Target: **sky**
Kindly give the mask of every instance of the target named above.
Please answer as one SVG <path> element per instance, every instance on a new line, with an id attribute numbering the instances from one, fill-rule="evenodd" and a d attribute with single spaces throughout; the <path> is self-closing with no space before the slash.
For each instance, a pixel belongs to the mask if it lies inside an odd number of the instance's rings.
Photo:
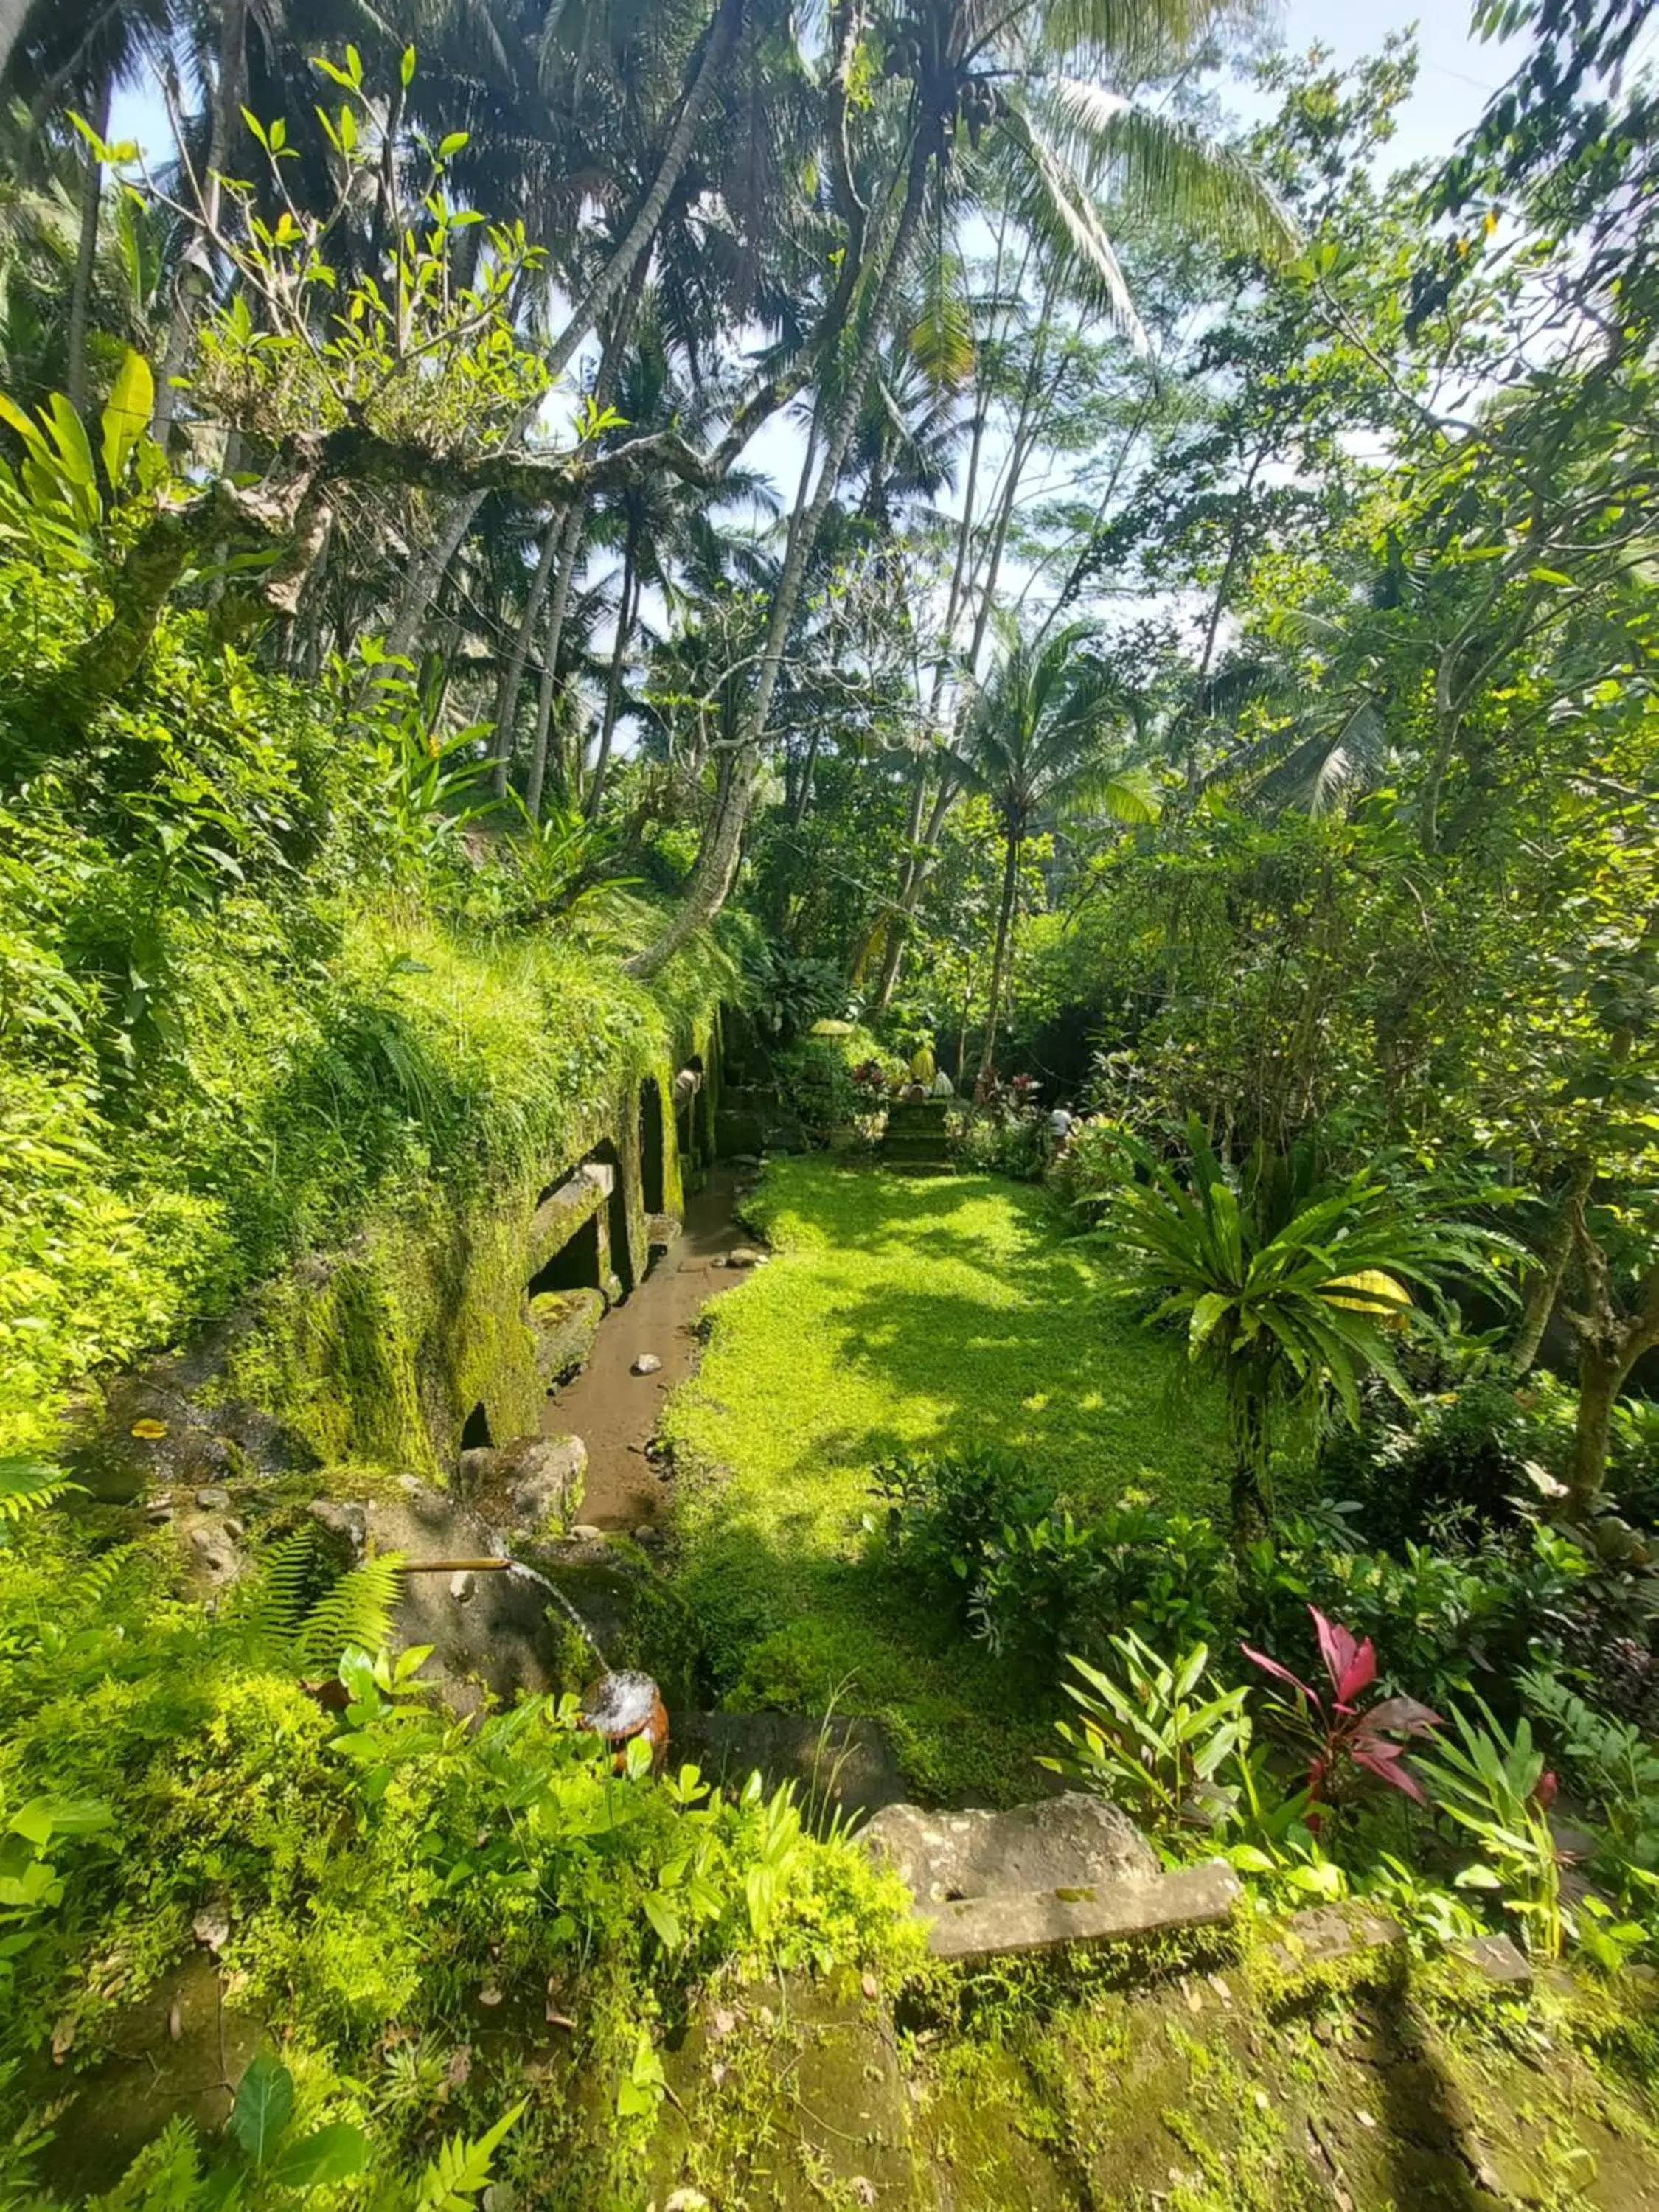
<path id="1" fill-rule="evenodd" d="M 1398 131 L 1383 159 L 1389 169 L 1448 155 L 1478 118 L 1488 98 L 1515 67 L 1519 46 L 1483 45 L 1468 33 L 1468 0 L 1279 0 L 1279 15 L 1283 43 L 1293 52 L 1320 45 L 1342 66 L 1380 50 L 1388 34 L 1416 26 L 1420 59 L 1418 88 L 1401 114 Z M 762 429 L 745 458 L 750 465 L 772 477 L 786 501 L 793 495 L 802 455 L 801 433 L 793 420 L 775 418 Z M 118 99 L 112 118 L 112 137 L 136 137 L 147 150 L 165 157 L 168 133 L 161 100 L 154 88 L 136 88 Z M 1248 117 L 1255 103 L 1244 89 L 1232 87 L 1224 94 L 1225 106 Z M 544 427 L 556 434 L 562 410 L 556 401 L 548 410 Z M 647 621 L 660 616 L 647 605 Z"/>

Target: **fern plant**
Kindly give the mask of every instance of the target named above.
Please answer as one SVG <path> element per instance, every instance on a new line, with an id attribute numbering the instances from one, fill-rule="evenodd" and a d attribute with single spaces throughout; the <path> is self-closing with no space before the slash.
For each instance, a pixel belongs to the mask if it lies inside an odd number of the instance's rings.
<path id="1" fill-rule="evenodd" d="M 414 2212 L 467 2212 L 491 2179 L 494 2154 L 526 2108 L 526 2100 L 515 2106 L 483 2136 L 469 2140 L 458 2134 L 446 2142 L 422 2175 Z"/>
<path id="2" fill-rule="evenodd" d="M 328 1580 L 328 1565 L 312 1531 L 302 1529 L 279 1540 L 267 1549 L 255 1572 L 236 1588 L 225 1614 L 226 1626 L 249 1663 L 331 1677 L 347 1650 L 379 1650 L 388 1643 L 402 1588 L 403 1556 L 387 1553 Z"/>
<path id="3" fill-rule="evenodd" d="M 32 1456 L 9 1456 L 0 1459 L 0 1524 L 19 1523 L 83 1486 L 70 1480 L 56 1464 Z"/>

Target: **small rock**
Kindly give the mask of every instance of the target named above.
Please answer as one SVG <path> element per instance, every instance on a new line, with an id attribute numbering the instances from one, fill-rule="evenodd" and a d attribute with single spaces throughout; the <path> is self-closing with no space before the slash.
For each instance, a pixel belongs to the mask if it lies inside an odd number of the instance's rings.
<path id="1" fill-rule="evenodd" d="M 230 1926 L 228 1914 L 220 1907 L 206 1907 L 198 1913 L 192 1923 L 192 1932 L 197 1941 L 216 1954 L 228 1939 Z"/>
<path id="2" fill-rule="evenodd" d="M 218 1486 L 209 1486 L 196 1491 L 196 1504 L 204 1510 L 224 1510 L 229 1507 L 231 1501 L 228 1491 Z"/>
<path id="3" fill-rule="evenodd" d="M 592 1524 L 578 1524 L 570 1530 L 570 1535 L 574 1540 L 585 1543 L 601 1543 L 605 1541 L 605 1532 Z"/>
<path id="4" fill-rule="evenodd" d="M 740 1245 L 727 1254 L 727 1266 L 745 1268 L 752 1267 L 763 1263 L 768 1255 L 754 1248 Z"/>
<path id="5" fill-rule="evenodd" d="M 655 1354 L 646 1352 L 638 1356 L 633 1363 L 631 1371 L 637 1376 L 648 1376 L 661 1370 L 662 1360 Z"/>
<path id="6" fill-rule="evenodd" d="M 737 2025 L 737 2014 L 730 2008 L 716 2007 L 710 2016 L 708 2031 L 711 2039 L 723 2039 L 733 2032 Z"/>
<path id="7" fill-rule="evenodd" d="M 183 2032 L 182 2006 L 176 1999 L 170 2007 L 167 2023 L 167 2031 L 170 2040 L 176 2042 L 182 2039 Z"/>
<path id="8" fill-rule="evenodd" d="M 367 1553 L 368 1517 L 363 1504 L 343 1503 L 328 1498 L 313 1500 L 307 1509 L 309 1518 L 337 1540 L 350 1565 L 361 1564 Z M 400 1481 L 413 1481 L 414 1478 L 400 1478 Z"/>
<path id="9" fill-rule="evenodd" d="M 665 1540 L 664 1532 L 653 1523 L 641 1523 L 634 1529 L 633 1535 L 635 1542 L 648 1549 L 656 1548 L 663 1545 Z"/>
<path id="10" fill-rule="evenodd" d="M 503 1992 L 492 1984 L 479 1990 L 477 2002 L 483 2006 L 492 2008 L 498 2006 L 503 2002 Z"/>
<path id="11" fill-rule="evenodd" d="M 166 1525 L 174 1519 L 174 1510 L 170 1504 L 156 1504 L 146 1508 L 146 1517 L 150 1523 L 158 1526 Z"/>
<path id="12" fill-rule="evenodd" d="M 873 2002 L 878 1997 L 879 1985 L 876 1977 L 873 1973 L 866 1970 L 862 1975 L 860 1986 L 864 1996 L 867 2000 Z"/>
<path id="13" fill-rule="evenodd" d="M 242 1559 L 228 1532 L 221 1526 L 210 1523 L 197 1526 L 190 1530 L 190 1542 L 208 1579 L 216 1585 L 234 1582 L 241 1571 Z"/>
<path id="14" fill-rule="evenodd" d="M 725 1255 L 718 1255 L 710 1258 L 708 1263 L 710 1268 L 724 1270 L 728 1263 Z"/>
<path id="15" fill-rule="evenodd" d="M 469 1570 L 460 1570 L 451 1576 L 448 1586 L 450 1597 L 457 1602 L 465 1603 L 471 1600 L 476 1587 L 474 1573 Z"/>
<path id="16" fill-rule="evenodd" d="M 399 1487 L 410 1496 L 417 1496 L 421 1494 L 425 1486 L 420 1479 L 411 1474 L 404 1474 L 398 1478 Z"/>
<path id="17" fill-rule="evenodd" d="M 246 1535 L 246 1525 L 239 1517 L 228 1516 L 223 1523 L 227 1534 L 234 1540 L 239 1541 Z"/>
<path id="18" fill-rule="evenodd" d="M 1377 2124 L 1376 2118 L 1366 2110 L 1361 2107 L 1356 2107 L 1354 2116 L 1358 2125 L 1366 2130 L 1374 2130 Z"/>
<path id="19" fill-rule="evenodd" d="M 451 2052 L 445 2066 L 444 2078 L 448 2088 L 457 2090 L 465 2086 L 472 2071 L 472 2054 L 471 2045 L 463 2044 Z"/>

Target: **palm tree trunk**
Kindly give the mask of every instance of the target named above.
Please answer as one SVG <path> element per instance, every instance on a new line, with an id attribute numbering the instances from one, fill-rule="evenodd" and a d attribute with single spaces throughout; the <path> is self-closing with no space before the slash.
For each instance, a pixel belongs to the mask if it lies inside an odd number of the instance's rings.
<path id="1" fill-rule="evenodd" d="M 980 1086 L 987 1083 L 994 1071 L 997 1033 L 1006 977 L 1006 961 L 1017 895 L 1022 839 L 1018 832 L 1011 831 L 1006 834 L 1005 862 L 988 999 L 985 1036 L 978 1074 Z"/>
<path id="2" fill-rule="evenodd" d="M 638 596 L 634 538 L 631 530 L 625 544 L 618 604 L 617 631 L 609 667 L 599 739 L 586 810 L 589 820 L 598 819 L 620 703 L 622 676 Z"/>
<path id="3" fill-rule="evenodd" d="M 563 537 L 567 516 L 557 511 L 549 520 L 524 610 L 507 660 L 499 680 L 495 703 L 495 733 L 492 787 L 497 799 L 505 797 L 511 769 L 520 691 L 532 636 L 540 616 Z"/>
<path id="4" fill-rule="evenodd" d="M 88 393 L 88 346 L 92 298 L 100 219 L 103 166 L 94 149 L 88 145 L 82 177 L 78 246 L 71 293 L 67 343 L 66 396 L 78 415 L 86 416 Z M 91 125 L 100 140 L 107 137 L 112 87 L 106 76 L 100 85 Z"/>
<path id="5" fill-rule="evenodd" d="M 586 507 L 583 501 L 572 507 L 565 520 L 556 578 L 551 595 L 526 794 L 526 807 L 533 821 L 539 819 L 548 760 L 552 709 L 558 690 L 557 665 L 566 613 L 586 521 Z"/>
<path id="6" fill-rule="evenodd" d="M 653 183 L 620 246 L 573 313 L 546 359 L 550 384 L 563 373 L 605 309 L 627 283 L 647 252 L 690 154 L 699 124 L 741 27 L 745 0 L 722 0 L 698 67 L 681 104 L 680 112 Z M 411 571 L 386 638 L 389 651 L 406 654 L 433 594 L 484 501 L 484 493 L 471 493 L 457 501 L 434 534 L 429 547 Z M 520 416 L 509 443 L 521 436 L 539 408 L 539 400 Z"/>
<path id="7" fill-rule="evenodd" d="M 735 878 L 749 800 L 758 777 L 758 755 L 805 570 L 851 440 L 868 380 L 885 331 L 892 300 L 920 224 L 931 159 L 927 139 L 919 133 L 911 148 L 905 197 L 849 375 L 828 439 L 817 489 L 804 513 L 798 502 L 792 521 L 783 568 L 775 592 L 757 678 L 738 732 L 729 803 L 711 827 L 680 908 L 658 939 L 627 963 L 630 972 L 647 978 L 654 975 L 686 939 L 720 913 Z"/>
<path id="8" fill-rule="evenodd" d="M 222 0 L 218 63 L 211 103 L 210 139 L 205 173 L 201 180 L 203 216 L 208 225 L 217 225 L 222 201 L 222 178 L 228 173 L 237 141 L 242 105 L 248 0 Z M 175 379 L 182 374 L 188 362 L 198 310 L 211 287 L 211 250 L 200 234 L 188 244 L 175 289 L 175 303 L 157 389 L 151 428 L 153 438 L 166 447 L 176 401 Z"/>

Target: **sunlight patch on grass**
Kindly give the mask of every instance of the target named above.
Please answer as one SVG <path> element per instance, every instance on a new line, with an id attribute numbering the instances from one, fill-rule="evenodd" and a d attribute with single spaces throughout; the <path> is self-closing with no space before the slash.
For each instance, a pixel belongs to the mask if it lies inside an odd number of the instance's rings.
<path id="1" fill-rule="evenodd" d="M 903 1450 L 1018 1453 L 1054 1474 L 1073 1509 L 1085 1514 L 1139 1491 L 1177 1510 L 1206 1510 L 1221 1499 L 1219 1411 L 1153 1339 L 1106 1299 L 1097 1271 L 1042 1193 L 983 1176 L 916 1182 L 811 1159 L 774 1165 L 754 1211 L 775 1249 L 771 1264 L 713 1310 L 713 1338 L 698 1376 L 674 1395 L 665 1424 L 681 1471 L 678 1500 L 684 1591 L 697 1609 L 717 1688 L 733 1708 L 764 1703 L 816 1711 L 839 1689 L 844 1706 L 884 1718 L 918 1786 L 945 1796 L 965 1789 L 1017 1797 L 1031 1779 L 1024 1761 L 1048 1729 L 1043 1698 L 918 1605 L 914 1593 L 868 1557 L 873 1463 Z"/>

